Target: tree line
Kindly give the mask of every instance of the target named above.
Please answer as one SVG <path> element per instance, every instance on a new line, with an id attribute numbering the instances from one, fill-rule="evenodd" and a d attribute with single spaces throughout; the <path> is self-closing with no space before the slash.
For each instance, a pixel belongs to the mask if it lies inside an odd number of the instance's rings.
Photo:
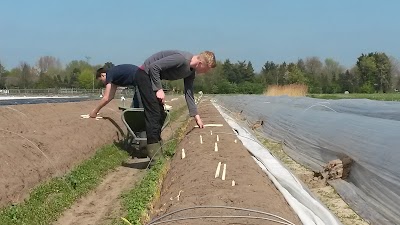
<path id="1" fill-rule="evenodd" d="M 201 91 L 205 93 L 220 94 L 236 93 L 251 94 L 259 94 L 264 92 L 269 85 L 307 84 L 309 93 L 342 93 L 346 91 L 353 93 L 360 93 L 393 92 L 400 88 L 400 68 L 398 60 L 381 52 L 371 52 L 366 54 L 361 54 L 352 68 L 347 69 L 336 61 L 330 58 L 321 61 L 318 57 L 310 57 L 291 62 L 276 63 L 268 60 L 263 66 L 260 72 L 255 72 L 251 61 L 243 61 L 231 62 L 228 58 L 224 61 L 218 61 L 215 69 L 204 75 L 197 77 L 195 83 L 195 91 Z M 63 66 L 58 59 L 52 56 L 42 56 L 34 66 L 22 61 L 17 67 L 7 71 L 0 61 L 0 89 L 18 88 L 22 89 L 33 88 L 41 89 L 52 88 L 78 88 L 89 89 L 102 87 L 102 85 L 94 79 L 94 71 L 101 66 L 111 67 L 115 65 L 111 62 L 107 62 L 103 65 L 91 65 L 88 60 L 74 60 Z M 163 81 L 164 88 L 179 92 L 183 92 L 183 81 Z"/>

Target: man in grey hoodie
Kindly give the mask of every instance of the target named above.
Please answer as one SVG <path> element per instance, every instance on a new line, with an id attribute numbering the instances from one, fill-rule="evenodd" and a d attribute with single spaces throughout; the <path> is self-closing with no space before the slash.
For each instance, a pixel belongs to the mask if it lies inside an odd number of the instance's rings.
<path id="1" fill-rule="evenodd" d="M 192 54 L 188 52 L 175 50 L 167 50 L 158 52 L 149 57 L 139 69 L 135 77 L 135 83 L 139 89 L 144 109 L 146 123 L 147 145 L 148 157 L 153 158 L 152 165 L 158 160 L 161 155 L 161 128 L 160 121 L 163 117 L 164 109 L 163 107 L 165 98 L 165 94 L 162 87 L 161 80 L 173 80 L 184 79 L 184 89 L 185 97 L 189 111 L 190 116 L 194 117 L 199 128 L 203 128 L 203 123 L 198 113 L 194 98 L 193 83 L 195 78 L 195 74 L 200 74 L 208 72 L 212 68 L 216 68 L 216 62 L 214 53 L 209 51 L 205 51 L 197 55 Z"/>

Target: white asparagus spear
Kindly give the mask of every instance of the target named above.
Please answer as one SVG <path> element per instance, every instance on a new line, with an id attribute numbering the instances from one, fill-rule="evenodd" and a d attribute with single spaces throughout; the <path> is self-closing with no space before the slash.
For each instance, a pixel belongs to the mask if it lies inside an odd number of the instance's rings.
<path id="1" fill-rule="evenodd" d="M 222 180 L 225 180 L 226 172 L 226 164 L 224 164 L 224 166 L 222 176 Z"/>
<path id="2" fill-rule="evenodd" d="M 219 162 L 217 166 L 215 174 L 215 178 L 219 177 L 220 170 L 221 164 L 221 162 Z"/>
<path id="3" fill-rule="evenodd" d="M 222 124 L 205 124 L 204 127 L 221 127 L 224 125 Z M 197 128 L 200 126 L 196 125 L 193 127 Z"/>
<path id="4" fill-rule="evenodd" d="M 181 154 L 183 160 L 185 157 L 185 151 L 186 150 L 182 149 L 182 156 Z"/>

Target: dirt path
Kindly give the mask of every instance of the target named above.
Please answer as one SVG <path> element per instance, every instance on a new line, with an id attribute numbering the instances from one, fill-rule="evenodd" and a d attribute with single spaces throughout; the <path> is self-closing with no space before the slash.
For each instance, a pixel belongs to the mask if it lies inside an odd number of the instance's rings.
<path id="1" fill-rule="evenodd" d="M 119 198 L 123 190 L 129 190 L 142 176 L 144 170 L 121 166 L 107 175 L 99 186 L 92 192 L 90 194 L 79 200 L 68 210 L 62 216 L 55 224 L 59 225 L 70 224 L 94 225 L 103 224 L 107 224 L 113 220 L 118 214 L 120 206 Z M 135 158 L 126 162 L 132 165 L 141 165 L 147 162 L 147 159 L 143 160 Z"/>
<path id="2" fill-rule="evenodd" d="M 216 206 L 227 206 L 253 209 L 275 214 L 284 218 L 296 224 L 301 224 L 297 216 L 267 176 L 257 165 L 249 153 L 239 140 L 235 143 L 236 137 L 232 130 L 215 108 L 209 101 L 205 101 L 200 104 L 199 110 L 205 124 L 214 123 L 223 124 L 223 127 L 208 127 L 204 129 L 189 129 L 195 125 L 194 121 L 190 124 L 186 137 L 182 140 L 163 184 L 159 201 L 155 205 L 151 215 L 152 219 L 170 212 L 188 207 L 209 205 Z M 165 219 L 175 219 L 183 217 L 208 216 L 260 216 L 260 214 L 224 209 L 198 209 L 185 211 Z M 190 224 L 194 225 L 207 224 L 277 224 L 268 220 L 229 218 L 197 219 L 179 221 L 164 224 Z M 219 176 L 215 178 L 216 169 L 219 162 L 223 163 Z M 225 180 L 222 180 L 224 163 L 226 166 Z M 182 160 L 181 149 L 184 148 L 186 157 Z M 216 141 L 218 148 L 218 152 L 214 151 Z M 200 143 L 200 135 L 202 135 L 203 144 Z M 231 186 L 234 179 L 236 186 Z M 217 141 L 217 134 L 220 142 Z"/>
<path id="3" fill-rule="evenodd" d="M 129 160 L 115 170 L 109 173 L 98 187 L 89 194 L 78 201 L 69 209 L 65 211 L 61 217 L 53 224 L 58 225 L 99 225 L 111 223 L 113 219 L 121 216 L 121 205 L 120 198 L 121 194 L 133 188 L 136 182 L 140 180 L 143 176 L 149 159 L 139 159 L 135 158 Z M 168 140 L 176 130 L 187 117 L 187 110 L 176 120 L 163 130 L 162 137 L 164 140 Z M 166 104 L 172 105 L 176 109 L 185 105 L 182 101 L 175 103 L 170 102 Z"/>

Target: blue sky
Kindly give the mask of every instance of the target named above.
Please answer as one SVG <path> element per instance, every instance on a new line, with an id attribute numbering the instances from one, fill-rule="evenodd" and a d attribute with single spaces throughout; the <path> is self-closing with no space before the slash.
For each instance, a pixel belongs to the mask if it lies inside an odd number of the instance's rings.
<path id="1" fill-rule="evenodd" d="M 213 50 L 219 60 L 229 59 L 234 62 L 240 60 L 250 60 L 258 72 L 266 61 L 283 62 L 291 62 L 301 58 L 316 56 L 323 60 L 329 56 L 347 67 L 351 67 L 362 53 L 381 51 L 400 59 L 400 29 L 398 24 L 400 20 L 400 1 L 394 0 L 375 1 L 367 0 L 342 0 L 332 1 L 306 0 L 196 0 L 156 0 L 152 1 L 120 0 L 111 1 L 93 0 L 36 0 L 2 0 L 0 4 L 0 61 L 8 70 L 24 61 L 32 65 L 42 56 L 48 55 L 58 57 L 64 64 L 76 59 L 84 59 L 89 55 L 91 64 L 101 64 L 109 60 L 116 64 L 127 63 L 140 64 L 150 55 L 160 50 L 177 49 L 197 53 L 204 50 Z"/>

